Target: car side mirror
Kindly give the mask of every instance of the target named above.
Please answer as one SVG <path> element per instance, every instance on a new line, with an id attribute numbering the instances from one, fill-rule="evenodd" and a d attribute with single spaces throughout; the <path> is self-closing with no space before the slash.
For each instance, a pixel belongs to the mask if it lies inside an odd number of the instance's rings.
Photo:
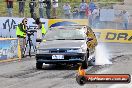
<path id="1" fill-rule="evenodd" d="M 42 42 L 42 39 L 36 39 L 36 42 Z"/>

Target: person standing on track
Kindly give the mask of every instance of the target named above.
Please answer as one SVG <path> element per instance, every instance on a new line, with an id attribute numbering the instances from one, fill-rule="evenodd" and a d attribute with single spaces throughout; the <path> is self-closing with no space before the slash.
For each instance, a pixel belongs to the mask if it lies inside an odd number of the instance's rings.
<path id="1" fill-rule="evenodd" d="M 19 23 L 16 29 L 16 34 L 19 41 L 20 42 L 21 52 L 22 57 L 24 57 L 24 54 L 23 54 L 26 43 L 26 30 L 27 22 L 27 18 L 24 18 L 20 24 Z"/>
<path id="2" fill-rule="evenodd" d="M 46 27 L 45 29 L 44 25 L 40 20 L 40 18 L 37 18 L 35 21 L 35 22 L 38 26 L 37 35 L 37 39 L 41 39 L 44 38 L 44 37 L 46 33 Z"/>

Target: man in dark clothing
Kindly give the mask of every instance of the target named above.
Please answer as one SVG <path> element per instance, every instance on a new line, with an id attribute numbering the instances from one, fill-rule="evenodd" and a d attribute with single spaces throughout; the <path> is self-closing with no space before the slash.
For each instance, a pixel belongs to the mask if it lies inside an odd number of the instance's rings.
<path id="1" fill-rule="evenodd" d="M 19 3 L 19 12 L 20 16 L 24 16 L 24 14 L 25 2 L 27 0 L 17 0 Z"/>
<path id="2" fill-rule="evenodd" d="M 79 10 L 76 5 L 73 9 L 73 19 L 78 19 L 79 14 Z"/>
<path id="3" fill-rule="evenodd" d="M 95 3 L 91 0 L 90 0 L 89 7 L 90 11 L 93 12 L 93 11 L 96 7 Z"/>
<path id="4" fill-rule="evenodd" d="M 34 16 L 35 10 L 34 12 L 36 5 L 36 4 L 35 0 L 31 0 L 29 4 L 31 16 L 31 18 L 34 18 Z"/>
<path id="5" fill-rule="evenodd" d="M 46 3 L 46 14 L 48 19 L 52 18 L 50 16 L 51 3 L 51 1 L 50 0 L 46 0 L 42 2 Z"/>
<path id="6" fill-rule="evenodd" d="M 35 21 L 35 22 L 38 26 L 37 31 L 37 39 L 40 39 L 44 38 L 44 37 L 46 33 L 46 29 L 44 25 L 40 20 L 40 18 L 37 18 Z"/>
<path id="7" fill-rule="evenodd" d="M 13 11 L 12 13 L 13 5 L 13 0 L 5 0 L 7 4 L 7 9 L 9 18 L 10 17 L 12 17 Z"/>

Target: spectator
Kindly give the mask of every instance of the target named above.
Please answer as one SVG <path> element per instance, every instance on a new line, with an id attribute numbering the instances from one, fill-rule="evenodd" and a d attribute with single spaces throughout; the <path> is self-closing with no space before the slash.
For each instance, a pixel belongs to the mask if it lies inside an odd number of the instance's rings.
<path id="1" fill-rule="evenodd" d="M 92 14 L 89 14 L 88 17 L 89 25 L 92 29 L 92 20 L 93 22 L 92 18 Z"/>
<path id="2" fill-rule="evenodd" d="M 129 15 L 127 11 L 124 10 L 122 14 L 123 25 L 124 29 L 126 29 L 127 31 L 128 27 L 129 19 Z"/>
<path id="3" fill-rule="evenodd" d="M 19 12 L 20 16 L 23 16 L 24 18 L 24 13 L 25 1 L 27 0 L 16 0 L 19 1 Z"/>
<path id="4" fill-rule="evenodd" d="M 35 10 L 34 12 L 36 5 L 36 4 L 35 0 L 31 0 L 29 4 L 30 11 L 31 15 L 31 18 L 34 18 L 34 16 Z"/>
<path id="5" fill-rule="evenodd" d="M 40 18 L 44 18 L 44 5 L 43 1 L 45 0 L 39 0 L 39 12 Z"/>
<path id="6" fill-rule="evenodd" d="M 92 13 L 92 27 L 95 27 L 97 22 L 98 22 L 99 18 L 99 10 L 96 6 Z"/>
<path id="7" fill-rule="evenodd" d="M 90 9 L 89 8 L 88 6 L 86 10 L 86 15 L 88 19 L 89 23 L 89 26 L 92 27 L 92 14 Z"/>
<path id="8" fill-rule="evenodd" d="M 64 14 L 66 19 L 70 19 L 70 18 L 71 10 L 70 12 L 71 8 L 69 4 L 70 3 L 67 3 L 63 6 Z"/>
<path id="9" fill-rule="evenodd" d="M 82 3 L 80 5 L 80 17 L 81 19 L 85 18 L 87 7 L 87 5 L 84 0 L 82 0 Z"/>
<path id="10" fill-rule="evenodd" d="M 93 11 L 96 7 L 94 3 L 93 4 L 92 0 L 90 0 L 89 7 L 89 8 L 91 11 L 92 13 Z"/>
<path id="11" fill-rule="evenodd" d="M 13 0 L 6 0 L 7 6 L 7 8 L 8 16 L 11 17 L 13 16 L 13 10 L 12 12 L 13 8 Z"/>
<path id="12" fill-rule="evenodd" d="M 56 10 L 58 6 L 58 0 L 53 0 L 53 18 L 56 18 Z"/>
<path id="13" fill-rule="evenodd" d="M 46 0 L 42 2 L 46 3 L 46 14 L 48 19 L 50 19 L 51 18 L 50 13 L 51 5 L 51 1 L 50 0 Z"/>
<path id="14" fill-rule="evenodd" d="M 78 19 L 79 13 L 79 9 L 75 6 L 73 9 L 73 19 Z"/>

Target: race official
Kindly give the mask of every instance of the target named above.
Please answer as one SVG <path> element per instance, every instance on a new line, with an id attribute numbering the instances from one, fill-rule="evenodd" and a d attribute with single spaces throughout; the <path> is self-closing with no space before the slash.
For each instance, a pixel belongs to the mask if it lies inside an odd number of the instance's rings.
<path id="1" fill-rule="evenodd" d="M 43 25 L 39 18 L 37 18 L 36 21 L 35 21 L 38 26 L 37 35 L 37 39 L 41 39 L 44 38 L 44 37 L 46 33 L 46 28 L 44 27 L 44 23 Z"/>
<path id="2" fill-rule="evenodd" d="M 20 42 L 21 52 L 22 58 L 24 56 L 23 53 L 26 43 L 26 28 L 27 22 L 27 18 L 24 18 L 20 24 L 19 23 L 16 29 L 16 34 L 19 41 Z"/>

